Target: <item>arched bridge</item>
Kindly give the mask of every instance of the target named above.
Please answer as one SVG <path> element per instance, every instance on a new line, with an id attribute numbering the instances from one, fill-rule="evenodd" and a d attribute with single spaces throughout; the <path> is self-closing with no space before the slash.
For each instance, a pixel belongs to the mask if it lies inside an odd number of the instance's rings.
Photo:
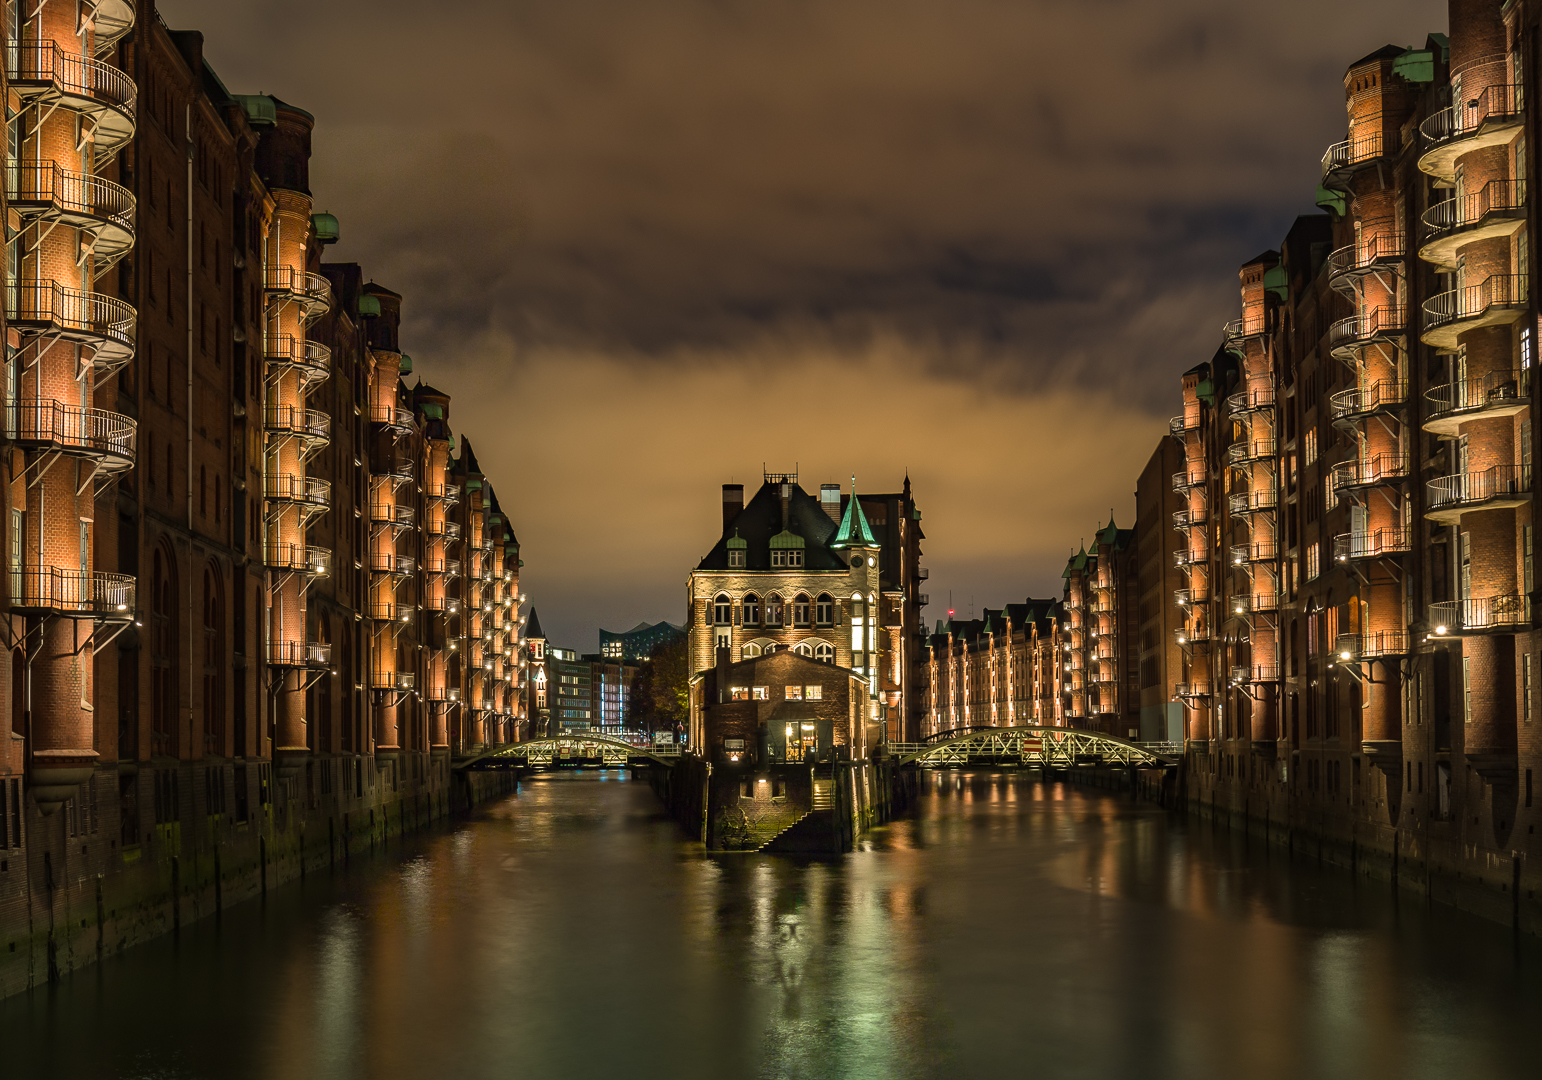
<path id="1" fill-rule="evenodd" d="M 1041 726 L 976 729 L 944 741 L 925 743 L 890 743 L 890 751 L 900 765 L 913 764 L 920 767 L 944 767 L 986 763 L 1036 765 L 1061 768 L 1096 764 L 1153 767 L 1176 765 L 1176 756 L 1158 752 L 1126 739 L 1083 729 Z"/>
<path id="2" fill-rule="evenodd" d="M 464 763 L 460 767 L 493 768 L 521 766 L 596 765 L 603 767 L 623 767 L 629 765 L 668 764 L 678 757 L 680 751 L 678 745 L 640 747 L 606 736 L 590 734 L 573 734 L 512 744 L 488 751 Z"/>

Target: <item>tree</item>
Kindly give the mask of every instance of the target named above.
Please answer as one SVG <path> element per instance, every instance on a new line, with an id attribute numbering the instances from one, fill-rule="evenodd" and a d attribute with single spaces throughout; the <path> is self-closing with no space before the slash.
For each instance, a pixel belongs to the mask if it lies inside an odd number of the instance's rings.
<path id="1" fill-rule="evenodd" d="M 674 731 L 685 726 L 689 713 L 689 671 L 687 642 L 683 639 L 674 643 L 658 646 L 641 664 L 631 686 L 631 715 L 636 728 L 646 731 Z"/>

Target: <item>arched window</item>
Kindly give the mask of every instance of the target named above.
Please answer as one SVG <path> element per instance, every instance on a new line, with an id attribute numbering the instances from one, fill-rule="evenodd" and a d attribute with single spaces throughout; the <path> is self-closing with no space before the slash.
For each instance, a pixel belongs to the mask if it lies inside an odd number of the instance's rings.
<path id="1" fill-rule="evenodd" d="M 204 571 L 204 591 L 203 728 L 205 752 L 214 755 L 224 755 L 225 682 L 224 629 L 223 599 L 221 595 L 221 575 L 216 564 L 210 562 Z"/>
<path id="2" fill-rule="evenodd" d="M 817 597 L 815 616 L 817 625 L 826 627 L 834 625 L 835 616 L 833 599 L 828 593 L 822 593 Z"/>
<path id="3" fill-rule="evenodd" d="M 779 627 L 783 625 L 784 619 L 784 601 L 778 593 L 771 593 L 766 600 L 766 626 L 771 627 Z"/>
<path id="4" fill-rule="evenodd" d="M 806 594 L 799 593 L 793 600 L 793 626 L 798 627 L 808 627 L 810 623 L 810 602 Z"/>
<path id="5" fill-rule="evenodd" d="M 741 602 L 743 623 L 747 626 L 755 626 L 760 624 L 760 602 L 758 596 L 752 593 L 745 596 Z"/>
<path id="6" fill-rule="evenodd" d="M 774 643 L 767 643 L 763 649 L 763 654 L 768 656 L 779 650 L 778 644 Z"/>
<path id="7" fill-rule="evenodd" d="M 828 643 L 821 642 L 816 646 L 814 651 L 815 659 L 824 662 L 833 663 L 835 659 L 835 652 L 833 646 Z"/>
<path id="8" fill-rule="evenodd" d="M 179 706 L 176 664 L 178 658 L 176 609 L 178 592 L 175 577 L 175 564 L 163 548 L 157 546 L 153 561 L 151 600 L 151 615 L 152 741 L 153 751 L 158 754 L 169 754 L 175 752 L 173 738 Z"/>
<path id="9" fill-rule="evenodd" d="M 728 625 L 732 620 L 732 603 L 730 597 L 726 594 L 718 594 L 714 601 L 714 620 L 717 625 Z"/>
<path id="10" fill-rule="evenodd" d="M 759 656 L 761 651 L 760 646 L 754 643 L 748 643 L 743 648 L 743 656 L 746 658 L 754 658 Z"/>
<path id="11" fill-rule="evenodd" d="M 793 651 L 798 655 L 805 656 L 812 656 L 814 651 L 808 643 L 801 642 L 793 647 Z"/>

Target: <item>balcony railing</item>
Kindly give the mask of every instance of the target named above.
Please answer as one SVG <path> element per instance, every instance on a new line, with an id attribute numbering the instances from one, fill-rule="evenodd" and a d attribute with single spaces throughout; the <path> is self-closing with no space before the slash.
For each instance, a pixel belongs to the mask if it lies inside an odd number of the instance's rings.
<path id="1" fill-rule="evenodd" d="M 1175 565 L 1179 568 L 1186 568 L 1198 564 L 1202 564 L 1208 561 L 1209 555 L 1208 550 L 1204 548 L 1184 548 L 1174 552 Z"/>
<path id="2" fill-rule="evenodd" d="M 1406 332 L 1406 320 L 1400 308 L 1395 306 L 1383 306 L 1365 313 L 1336 321 L 1329 328 L 1329 347 L 1336 355 L 1388 337 L 1400 335 Z"/>
<path id="3" fill-rule="evenodd" d="M 72 110 L 88 114 L 94 121 L 86 135 L 96 143 L 96 166 L 105 165 L 134 134 L 137 90 L 134 82 L 124 71 L 96 59 L 84 56 L 76 49 L 63 49 L 52 40 L 6 44 L 5 53 L 11 87 L 26 98 L 58 96 Z"/>
<path id="4" fill-rule="evenodd" d="M 1276 455 L 1277 445 L 1274 439 L 1245 440 L 1232 443 L 1227 449 L 1227 456 L 1229 464 L 1236 465 L 1272 458 Z"/>
<path id="5" fill-rule="evenodd" d="M 1407 655 L 1410 651 L 1410 636 L 1406 630 L 1381 630 L 1358 634 L 1340 634 L 1335 647 L 1339 662 L 1352 662 L 1362 659 L 1376 659 L 1386 657 Z"/>
<path id="6" fill-rule="evenodd" d="M 1277 665 L 1271 664 L 1257 664 L 1249 666 L 1239 666 L 1231 668 L 1229 682 L 1231 686 L 1238 687 L 1261 683 L 1279 681 L 1279 669 Z"/>
<path id="7" fill-rule="evenodd" d="M 425 493 L 428 498 L 442 501 L 448 503 L 454 503 L 458 501 L 461 495 L 460 485 L 452 483 L 430 483 L 425 485 Z"/>
<path id="8" fill-rule="evenodd" d="M 451 614 L 457 614 L 461 609 L 461 602 L 459 598 L 442 595 L 431 595 L 426 599 L 426 605 L 430 611 L 441 611 Z"/>
<path id="9" fill-rule="evenodd" d="M 394 504 L 375 503 L 371 505 L 371 522 L 391 525 L 398 528 L 406 528 L 413 525 L 415 518 L 414 508 L 410 506 Z"/>
<path id="10" fill-rule="evenodd" d="M 1514 503 L 1529 500 L 1531 491 L 1530 466 L 1495 466 L 1485 470 L 1453 475 L 1428 482 L 1428 511 L 1473 507 L 1497 501 Z"/>
<path id="11" fill-rule="evenodd" d="M 300 408 L 292 405 L 270 404 L 264 407 L 264 426 L 267 431 L 277 435 L 301 438 L 312 448 L 322 447 L 331 441 L 331 415 L 319 410 Z"/>
<path id="12" fill-rule="evenodd" d="M 412 428 L 415 423 L 415 418 L 412 410 L 392 404 L 375 404 L 370 407 L 369 418 L 371 422 L 384 425 L 392 428 L 404 430 Z"/>
<path id="13" fill-rule="evenodd" d="M 1328 260 L 1328 269 L 1330 280 L 1352 275 L 1370 272 L 1401 260 L 1406 256 L 1406 239 L 1400 231 L 1377 231 L 1355 244 L 1346 245 L 1332 252 Z"/>
<path id="14" fill-rule="evenodd" d="M 1324 176 L 1332 172 L 1367 164 L 1397 151 L 1399 139 L 1397 131 L 1389 132 L 1377 131 L 1332 144 L 1321 158 L 1322 172 Z"/>
<path id="15" fill-rule="evenodd" d="M 413 572 L 415 565 L 414 557 L 407 555 L 400 555 L 390 552 L 377 552 L 371 552 L 369 563 L 371 572 L 388 574 L 399 577 L 405 577 Z"/>
<path id="16" fill-rule="evenodd" d="M 1409 475 L 1409 463 L 1405 454 L 1393 452 L 1374 455 L 1367 459 L 1352 459 L 1332 466 L 1331 478 L 1335 490 L 1343 490 L 1394 485 L 1406 480 Z"/>
<path id="17" fill-rule="evenodd" d="M 332 290 L 329 282 L 324 276 L 283 265 L 275 265 L 265 268 L 265 289 L 285 300 L 298 302 L 306 319 L 315 319 L 326 313 L 332 305 Z"/>
<path id="18" fill-rule="evenodd" d="M 1209 597 L 1208 585 L 1201 587 L 1193 587 L 1175 590 L 1174 594 L 1176 604 L 1181 607 L 1208 601 Z"/>
<path id="19" fill-rule="evenodd" d="M 6 185 L 11 206 L 27 217 L 40 216 L 92 232 L 96 236 L 92 250 L 96 257 L 95 271 L 99 275 L 133 245 L 135 226 L 135 198 L 127 188 L 96 175 L 67 170 L 50 161 L 14 163 L 6 168 Z"/>
<path id="20" fill-rule="evenodd" d="M 1431 144 L 1440 144 L 1472 136 L 1481 130 L 1487 123 L 1512 121 L 1522 113 L 1524 105 L 1524 87 L 1518 84 L 1496 84 L 1488 87 L 1475 96 L 1456 103 L 1429 116 L 1420 126 L 1420 133 Z"/>
<path id="21" fill-rule="evenodd" d="M 270 665 L 284 667 L 322 669 L 330 666 L 331 648 L 329 644 L 299 641 L 269 641 L 268 645 L 267 658 Z"/>
<path id="22" fill-rule="evenodd" d="M 330 374 L 331 352 L 329 347 L 321 343 L 284 334 L 270 336 L 264 345 L 264 359 L 269 363 L 299 368 L 303 380 L 308 384 L 324 380 Z"/>
<path id="23" fill-rule="evenodd" d="M 1272 408 L 1276 402 L 1275 388 L 1271 385 L 1237 391 L 1226 399 L 1227 411 L 1234 416 Z"/>
<path id="24" fill-rule="evenodd" d="M 1427 242 L 1450 232 L 1470 230 L 1492 216 L 1511 218 L 1523 214 L 1527 198 L 1526 180 L 1495 180 L 1487 183 L 1477 192 L 1470 195 L 1461 195 L 1430 206 L 1422 216 Z"/>
<path id="25" fill-rule="evenodd" d="M 1181 531 L 1204 526 L 1207 520 L 1207 510 L 1203 508 L 1196 510 L 1183 510 L 1173 513 L 1173 520 L 1174 528 Z"/>
<path id="26" fill-rule="evenodd" d="M 119 299 L 95 292 L 67 288 L 50 279 L 13 282 L 6 289 L 7 318 L 16 328 L 59 335 L 68 340 L 94 345 L 99 352 L 98 365 L 120 363 L 132 356 L 135 347 L 136 313 L 132 306 Z"/>
<path id="27" fill-rule="evenodd" d="M 1278 556 L 1277 545 L 1274 540 L 1260 540 L 1251 543 L 1233 546 L 1231 550 L 1233 565 L 1239 566 L 1253 563 L 1274 561 Z"/>
<path id="28" fill-rule="evenodd" d="M 1278 611 L 1280 602 L 1279 594 L 1272 592 L 1253 592 L 1241 594 L 1232 598 L 1230 602 L 1232 615 L 1243 615 L 1251 613 L 1266 613 Z"/>
<path id="29" fill-rule="evenodd" d="M 50 612 L 70 617 L 87 617 L 118 621 L 132 620 L 136 605 L 136 581 L 134 577 L 120 574 L 49 567 L 21 567 L 10 570 L 10 602 L 13 610 Z"/>
<path id="30" fill-rule="evenodd" d="M 1175 633 L 1175 639 L 1180 646 L 1197 643 L 1202 643 L 1210 640 L 1210 630 L 1208 626 L 1202 624 L 1178 629 Z"/>
<path id="31" fill-rule="evenodd" d="M 1436 635 L 1482 632 L 1502 632 L 1528 628 L 1532 625 L 1529 597 L 1517 593 L 1500 596 L 1453 601 L 1432 604 L 1430 608 L 1430 621 Z"/>
<path id="32" fill-rule="evenodd" d="M 269 473 L 264 476 L 264 491 L 266 499 L 323 508 L 329 506 L 331 499 L 331 485 L 329 481 L 302 475 L 285 473 L 281 474 Z"/>
<path id="33" fill-rule="evenodd" d="M 104 466 L 114 471 L 129 468 L 135 460 L 137 424 L 134 419 L 118 413 L 66 405 L 58 400 L 11 403 L 4 408 L 5 436 L 19 444 L 81 456 L 100 457 Z"/>
<path id="34" fill-rule="evenodd" d="M 1336 562 L 1345 562 L 1362 559 L 1370 559 L 1407 554 L 1411 549 L 1411 531 L 1408 527 L 1396 526 L 1368 532 L 1339 534 L 1333 538 L 1333 556 Z"/>
<path id="35" fill-rule="evenodd" d="M 1256 314 L 1251 318 L 1246 315 L 1242 318 L 1229 321 L 1223 325 L 1223 348 L 1230 348 L 1236 346 L 1249 337 L 1260 335 L 1266 333 L 1266 324 L 1261 315 Z"/>
<path id="36" fill-rule="evenodd" d="M 1499 312 L 1524 308 L 1528 298 L 1528 279 L 1526 275 L 1492 275 L 1479 284 L 1439 294 L 1425 301 L 1423 306 L 1425 331 L 1435 330 L 1449 325 L 1468 321 L 1481 324 L 1491 320 L 1484 318 Z"/>
<path id="37" fill-rule="evenodd" d="M 333 553 L 327 548 L 287 543 L 269 543 L 265 549 L 265 564 L 275 569 L 325 576 L 329 573 Z"/>
<path id="38" fill-rule="evenodd" d="M 1426 426 L 1432 421 L 1461 418 L 1461 422 L 1487 413 L 1512 414 L 1529 402 L 1529 371 L 1505 368 L 1457 382 L 1435 386 L 1425 392 L 1429 403 Z M 1446 425 L 1453 434 L 1456 426 Z"/>
<path id="39" fill-rule="evenodd" d="M 1389 380 L 1375 380 L 1366 387 L 1358 387 L 1333 394 L 1329 400 L 1334 420 L 1344 420 L 1370 415 L 1403 406 L 1407 401 L 1408 385 L 1406 380 Z"/>
<path id="40" fill-rule="evenodd" d="M 1205 469 L 1201 463 L 1192 466 L 1186 470 L 1174 473 L 1172 479 L 1173 487 L 1176 492 L 1183 493 L 1194 487 L 1203 485 L 1206 481 Z"/>
<path id="41" fill-rule="evenodd" d="M 1228 500 L 1229 510 L 1233 517 L 1239 517 L 1254 513 L 1274 510 L 1278 503 L 1278 492 L 1272 488 L 1258 491 L 1242 492 L 1231 495 Z"/>
<path id="42" fill-rule="evenodd" d="M 1181 698 L 1198 698 L 1211 696 L 1211 685 L 1209 681 L 1179 683 L 1174 686 L 1174 696 Z"/>

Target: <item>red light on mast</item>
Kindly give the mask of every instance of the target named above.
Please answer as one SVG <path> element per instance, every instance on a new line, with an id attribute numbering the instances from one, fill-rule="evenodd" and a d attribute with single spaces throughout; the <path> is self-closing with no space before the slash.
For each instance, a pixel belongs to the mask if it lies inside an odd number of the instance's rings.
<path id="1" fill-rule="evenodd" d="M 949 609 L 948 614 L 949 618 L 952 618 L 955 614 L 954 609 Z"/>

